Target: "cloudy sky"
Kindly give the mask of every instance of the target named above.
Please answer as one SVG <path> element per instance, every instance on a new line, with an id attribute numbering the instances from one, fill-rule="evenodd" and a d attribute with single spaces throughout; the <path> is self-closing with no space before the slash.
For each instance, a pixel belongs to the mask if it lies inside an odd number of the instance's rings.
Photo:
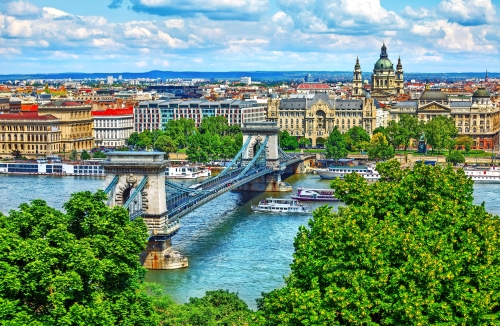
<path id="1" fill-rule="evenodd" d="M 17 73 L 82 72 L 137 72 L 155 70 L 196 71 L 316 70 L 335 71 L 351 71 L 358 55 L 363 71 L 370 71 L 378 58 L 382 41 L 386 43 L 390 57 L 395 63 L 400 55 L 406 72 L 478 72 L 487 70 L 500 73 L 500 25 L 499 0 L 208 0 L 88 0 L 80 1 L 58 0 L 0 0 L 0 74 Z"/>

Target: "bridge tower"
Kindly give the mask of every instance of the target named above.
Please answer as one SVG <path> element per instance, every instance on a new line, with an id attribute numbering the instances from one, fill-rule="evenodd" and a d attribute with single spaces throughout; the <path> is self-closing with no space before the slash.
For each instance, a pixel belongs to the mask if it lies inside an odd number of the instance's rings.
<path id="1" fill-rule="evenodd" d="M 122 206 L 128 209 L 131 220 L 140 217 L 144 219 L 151 236 L 148 242 L 147 248 L 140 256 L 142 265 L 149 269 L 174 269 L 188 266 L 187 258 L 172 250 L 171 238 L 180 227 L 179 220 L 169 221 L 166 201 L 165 180 L 165 171 L 168 161 L 164 160 L 164 153 L 160 152 L 112 152 L 107 154 L 107 160 L 102 162 L 106 175 L 108 202 L 108 206 Z"/>
<path id="2" fill-rule="evenodd" d="M 243 165 L 248 164 L 253 158 L 255 154 L 263 143 L 264 139 L 268 138 L 266 145 L 265 155 L 266 167 L 274 167 L 275 173 L 266 175 L 242 185 L 238 190 L 250 191 L 286 192 L 291 191 L 292 187 L 287 183 L 281 181 L 281 174 L 284 167 L 280 166 L 279 132 L 279 128 L 276 122 L 248 122 L 243 124 L 242 131 L 244 145 L 250 137 L 250 142 L 242 156 L 243 161 Z"/>

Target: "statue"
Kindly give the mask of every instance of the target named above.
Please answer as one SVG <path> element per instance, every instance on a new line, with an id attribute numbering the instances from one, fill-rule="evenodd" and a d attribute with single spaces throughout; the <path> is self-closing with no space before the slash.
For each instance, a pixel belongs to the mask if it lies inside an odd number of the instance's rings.
<path id="1" fill-rule="evenodd" d="M 418 144 L 418 153 L 425 154 L 427 154 L 427 147 L 425 141 L 425 134 L 423 133 L 420 138 Z"/>

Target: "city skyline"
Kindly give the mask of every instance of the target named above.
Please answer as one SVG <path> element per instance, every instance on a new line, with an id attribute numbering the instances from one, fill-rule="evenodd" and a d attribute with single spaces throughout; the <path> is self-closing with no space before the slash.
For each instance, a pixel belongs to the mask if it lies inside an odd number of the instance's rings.
<path id="1" fill-rule="evenodd" d="M 498 52 L 500 42 L 499 15 L 496 7 L 491 0 L 462 0 L 420 1 L 418 6 L 412 6 L 410 1 L 380 0 L 336 0 L 332 1 L 312 0 L 308 1 L 288 0 L 233 0 L 213 2 L 196 0 L 128 0 L 86 1 L 84 6 L 61 0 L 44 0 L 18 1 L 2 0 L 0 4 L 0 20 L 2 43 L 0 55 L 3 74 L 15 74 L 77 72 L 143 72 L 153 70 L 188 71 L 352 71 L 357 56 L 364 72 L 369 72 L 378 58 L 382 41 L 387 45 L 389 58 L 395 63 L 400 55 L 405 72 L 461 72 L 500 71 Z"/>

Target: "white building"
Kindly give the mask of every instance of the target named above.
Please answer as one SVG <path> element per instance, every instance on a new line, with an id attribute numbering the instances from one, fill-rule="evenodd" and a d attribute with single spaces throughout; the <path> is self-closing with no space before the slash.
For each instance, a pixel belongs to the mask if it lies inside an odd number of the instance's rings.
<path id="1" fill-rule="evenodd" d="M 134 126 L 133 121 L 133 107 L 123 109 L 109 109 L 102 111 L 92 111 L 92 115 L 94 120 L 94 132 L 95 144 L 98 148 L 100 146 L 113 147 L 120 147 L 126 145 L 126 141 L 130 136 L 133 131 Z"/>
<path id="2" fill-rule="evenodd" d="M 251 85 L 252 81 L 251 83 L 251 77 L 241 77 L 240 79 L 240 83 L 246 84 L 247 85 Z"/>
<path id="3" fill-rule="evenodd" d="M 113 76 L 107 76 L 107 83 L 108 85 L 112 85 L 114 83 L 114 79 Z"/>

